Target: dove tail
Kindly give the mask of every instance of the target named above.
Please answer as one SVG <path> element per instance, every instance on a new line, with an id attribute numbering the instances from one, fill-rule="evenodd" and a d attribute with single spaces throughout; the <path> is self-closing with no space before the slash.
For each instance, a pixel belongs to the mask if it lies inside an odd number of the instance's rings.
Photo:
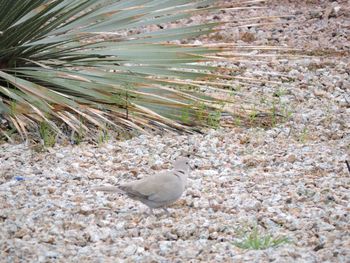
<path id="1" fill-rule="evenodd" d="M 123 193 L 123 192 L 119 187 L 113 186 L 102 186 L 98 187 L 94 187 L 93 190 L 98 191 L 108 192 L 119 193 Z"/>

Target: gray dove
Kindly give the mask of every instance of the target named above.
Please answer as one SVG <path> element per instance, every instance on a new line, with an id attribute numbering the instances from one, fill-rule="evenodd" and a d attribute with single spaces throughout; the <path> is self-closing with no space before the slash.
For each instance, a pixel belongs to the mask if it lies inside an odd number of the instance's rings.
<path id="1" fill-rule="evenodd" d="M 148 206 L 153 214 L 153 208 L 163 208 L 169 215 L 169 213 L 166 207 L 178 200 L 181 196 L 185 189 L 187 179 L 190 170 L 189 159 L 185 157 L 179 157 L 174 163 L 174 168 L 170 171 L 166 171 L 135 181 L 123 184 L 115 187 L 113 186 L 103 186 L 94 188 L 94 190 L 101 191 L 122 193 L 127 195 L 132 199 L 137 200 Z"/>

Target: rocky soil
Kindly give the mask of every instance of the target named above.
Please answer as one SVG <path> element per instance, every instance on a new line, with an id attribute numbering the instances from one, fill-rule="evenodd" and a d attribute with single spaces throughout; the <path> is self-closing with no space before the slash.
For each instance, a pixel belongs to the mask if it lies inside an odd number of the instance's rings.
<path id="1" fill-rule="evenodd" d="M 276 60 L 272 63 L 259 64 L 240 62 L 231 66 L 242 68 L 242 76 L 252 77 L 264 74 L 273 80 L 284 81 L 280 86 L 254 85 L 241 90 L 242 94 L 257 98 L 269 94 L 278 98 L 278 103 L 284 106 L 289 117 L 267 130 L 258 127 L 211 130 L 205 134 L 186 135 L 140 136 L 124 141 L 111 141 L 103 145 L 56 146 L 46 152 L 37 152 L 24 144 L 0 144 L 0 262 L 251 262 L 350 262 L 350 174 L 344 160 L 350 160 L 350 3 L 345 1 L 269 1 L 267 9 L 235 12 L 230 10 L 208 18 L 212 20 L 225 21 L 256 16 L 293 15 L 281 24 L 238 29 L 228 23 L 226 30 L 211 40 L 203 39 L 197 41 L 232 42 L 240 44 L 289 46 L 305 50 L 323 57 Z M 190 177 L 187 190 L 182 199 L 170 208 L 170 217 L 160 210 L 150 217 L 145 206 L 116 194 L 95 193 L 91 188 L 98 185 L 116 184 L 146 176 L 171 167 L 172 160 L 186 152 L 195 152 L 190 164 L 194 167 Z M 237 247 L 237 242 L 243 242 L 255 227 L 261 236 L 284 237 L 290 241 L 264 250 L 248 250 Z"/>

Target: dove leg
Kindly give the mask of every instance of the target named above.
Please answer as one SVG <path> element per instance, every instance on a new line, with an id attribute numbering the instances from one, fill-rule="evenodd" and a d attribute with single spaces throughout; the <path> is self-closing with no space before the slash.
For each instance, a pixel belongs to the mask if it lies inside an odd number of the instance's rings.
<path id="1" fill-rule="evenodd" d="M 163 207 L 163 209 L 166 213 L 169 217 L 170 215 L 170 214 L 166 207 Z"/>
<path id="2" fill-rule="evenodd" d="M 154 209 L 150 208 L 150 215 L 154 216 L 152 215 L 154 215 L 153 210 Z"/>

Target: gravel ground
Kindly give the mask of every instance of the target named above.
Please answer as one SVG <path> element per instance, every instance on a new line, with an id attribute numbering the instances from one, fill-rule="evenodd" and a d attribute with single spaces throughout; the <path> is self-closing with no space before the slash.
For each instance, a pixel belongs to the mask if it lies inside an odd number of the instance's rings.
<path id="1" fill-rule="evenodd" d="M 155 262 L 350 262 L 350 228 L 349 221 L 350 175 L 344 160 L 350 160 L 350 73 L 349 67 L 350 5 L 348 1 L 270 1 L 268 9 L 259 11 L 260 16 L 291 14 L 295 16 L 288 25 L 253 28 L 228 28 L 219 39 L 238 43 L 287 45 L 316 52 L 327 51 L 330 55 L 321 59 L 302 59 L 277 61 L 263 66 L 241 63 L 243 76 L 253 76 L 258 71 L 281 72 L 292 79 L 279 95 L 291 114 L 290 118 L 270 129 L 254 128 L 238 128 L 213 130 L 203 135 L 187 135 L 141 136 L 125 141 L 112 141 L 99 147 L 84 144 L 77 146 L 57 146 L 44 153 L 38 153 L 23 144 L 0 144 L 0 262 Z M 97 193 L 90 190 L 93 186 L 112 184 L 137 179 L 171 167 L 172 160 L 178 155 L 194 150 L 198 153 L 191 160 L 193 169 L 185 196 L 169 209 L 171 215 L 167 216 L 162 210 L 156 211 L 156 216 L 149 216 L 146 206 L 116 194 Z M 263 250 L 246 250 L 238 248 L 234 243 L 245 239 L 251 228 L 257 228 L 259 233 L 288 238 L 290 242 Z M 243 91 L 248 97 L 277 92 L 275 87 L 265 86 L 251 86 Z M 243 11 L 238 14 L 230 11 L 209 19 L 224 20 L 255 16 L 258 11 Z M 284 76 L 274 76 L 273 79 L 281 80 Z"/>

